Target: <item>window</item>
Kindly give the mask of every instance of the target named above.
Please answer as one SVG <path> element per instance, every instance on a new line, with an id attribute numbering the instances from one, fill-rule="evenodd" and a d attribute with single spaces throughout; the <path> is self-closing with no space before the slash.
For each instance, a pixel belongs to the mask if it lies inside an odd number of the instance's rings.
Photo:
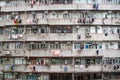
<path id="1" fill-rule="evenodd" d="M 99 49 L 102 49 L 102 44 L 99 44 Z"/>
<path id="2" fill-rule="evenodd" d="M 0 64 L 3 64 L 3 59 L 0 59 Z"/>
<path id="3" fill-rule="evenodd" d="M 0 30 L 0 35 L 3 35 L 4 31 L 1 27 Z"/>
<path id="4" fill-rule="evenodd" d="M 40 49 L 40 45 L 39 44 L 41 43 L 35 43 L 36 47 L 36 49 Z"/>
<path id="5" fill-rule="evenodd" d="M 6 79 L 10 79 L 14 78 L 14 75 L 11 73 L 4 73 Z"/>
<path id="6" fill-rule="evenodd" d="M 90 62 L 90 64 L 95 64 L 95 59 L 91 59 Z"/>
<path id="7" fill-rule="evenodd" d="M 81 63 L 81 59 L 76 59 L 75 62 L 76 65 L 80 65 Z"/>
<path id="8" fill-rule="evenodd" d="M 45 48 L 45 44 L 40 43 L 36 42 L 31 42 L 26 44 L 27 49 L 40 49 Z M 46 45 L 47 45 L 47 44 L 46 43 Z"/>
<path id="9" fill-rule="evenodd" d="M 51 43 L 50 45 L 50 49 L 61 49 L 61 46 L 59 42 L 55 42 L 57 43 Z"/>
<path id="10" fill-rule="evenodd" d="M 36 26 L 33 26 L 31 29 L 31 34 L 37 34 L 37 30 Z"/>
<path id="11" fill-rule="evenodd" d="M 15 58 L 15 64 L 26 64 L 26 59 L 22 58 Z"/>
<path id="12" fill-rule="evenodd" d="M 18 34 L 22 34 L 24 32 L 24 28 L 18 28 Z"/>
<path id="13" fill-rule="evenodd" d="M 75 45 L 74 43 L 74 49 L 80 49 L 81 44 L 80 43 L 76 43 Z"/>
<path id="14" fill-rule="evenodd" d="M 34 42 L 32 43 L 30 43 L 29 47 L 30 45 L 30 49 L 35 49 L 35 45 Z"/>
<path id="15" fill-rule="evenodd" d="M 4 15 L 0 15 L 0 21 L 4 20 Z"/>
<path id="16" fill-rule="evenodd" d="M 21 42 L 12 43 L 14 44 L 14 49 L 23 49 L 23 44 Z"/>
<path id="17" fill-rule="evenodd" d="M 111 42 L 109 44 L 109 49 L 114 49 L 114 44 L 115 43 Z"/>
<path id="18" fill-rule="evenodd" d="M 102 43 L 100 42 L 96 42 L 96 49 L 102 49 Z"/>
<path id="19" fill-rule="evenodd" d="M 50 64 L 50 60 L 46 58 L 38 58 L 36 59 L 37 63 L 37 64 L 42 65 Z"/>
<path id="20" fill-rule="evenodd" d="M 86 58 L 82 59 L 75 59 L 75 64 L 78 64 L 76 65 L 82 64 L 91 65 L 91 64 L 95 65 L 96 63 L 99 64 L 102 62 L 102 59 L 100 58 L 97 59 L 93 58 L 84 59 Z"/>
<path id="21" fill-rule="evenodd" d="M 27 75 L 27 80 L 37 80 L 38 78 L 38 74 L 34 74 L 36 73 L 29 75 Z"/>
<path id="22" fill-rule="evenodd" d="M 51 59 L 51 64 L 53 65 L 57 65 L 58 63 L 58 65 L 62 64 L 62 59 Z"/>
<path id="23" fill-rule="evenodd" d="M 62 43 L 64 44 L 61 44 L 62 49 L 67 49 L 67 47 L 68 47 L 66 43 Z"/>
<path id="24" fill-rule="evenodd" d="M 103 61 L 104 63 L 105 64 L 120 64 L 120 57 L 107 57 L 106 58 L 105 57 Z"/>
<path id="25" fill-rule="evenodd" d="M 90 59 L 86 59 L 85 62 L 86 60 L 86 64 L 90 65 Z"/>
<path id="26" fill-rule="evenodd" d="M 68 64 L 66 65 L 72 64 L 72 59 L 62 59 L 64 60 L 63 63 L 64 64 Z"/>
<path id="27" fill-rule="evenodd" d="M 100 64 L 102 63 L 102 59 L 101 58 L 97 58 L 96 60 L 95 58 L 95 63 Z"/>
<path id="28" fill-rule="evenodd" d="M 37 33 L 47 33 L 48 31 L 48 27 L 43 26 L 41 27 L 37 27 Z"/>
<path id="29" fill-rule="evenodd" d="M 10 43 L 4 43 L 4 49 L 10 49 L 9 44 Z"/>
<path id="30" fill-rule="evenodd" d="M 96 30 L 97 32 L 96 27 L 90 27 L 90 31 L 91 33 L 95 33 L 96 32 L 97 34 Z"/>
<path id="31" fill-rule="evenodd" d="M 87 42 L 85 46 L 85 49 L 93 49 L 95 47 L 94 43 L 90 42 Z"/>
<path id="32" fill-rule="evenodd" d="M 31 28 L 27 28 L 26 30 L 26 34 L 31 34 Z"/>
<path id="33" fill-rule="evenodd" d="M 41 49 L 45 49 L 49 47 L 48 46 L 46 43 L 41 43 L 40 46 Z"/>
<path id="34" fill-rule="evenodd" d="M 74 49 L 84 49 L 84 43 L 75 43 L 74 45 Z"/>

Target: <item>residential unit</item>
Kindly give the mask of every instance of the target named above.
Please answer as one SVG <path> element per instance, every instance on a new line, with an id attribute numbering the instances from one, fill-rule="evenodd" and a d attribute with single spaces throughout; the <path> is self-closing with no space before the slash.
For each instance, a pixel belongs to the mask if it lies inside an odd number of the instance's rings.
<path id="1" fill-rule="evenodd" d="M 0 80 L 120 80 L 120 0 L 0 0 Z"/>

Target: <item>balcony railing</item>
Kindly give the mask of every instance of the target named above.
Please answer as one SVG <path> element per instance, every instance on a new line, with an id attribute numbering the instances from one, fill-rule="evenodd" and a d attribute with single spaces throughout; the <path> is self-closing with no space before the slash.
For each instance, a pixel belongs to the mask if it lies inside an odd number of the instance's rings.
<path id="1" fill-rule="evenodd" d="M 2 34 L 4 35 L 0 35 L 0 41 L 15 41 L 13 40 L 21 41 L 25 41 L 23 40 L 30 41 L 109 41 L 113 40 L 114 41 L 119 41 L 120 40 L 119 35 L 120 34 L 116 34 L 108 33 L 107 37 L 106 35 L 105 37 L 105 33 L 89 33 L 88 37 L 87 35 L 83 33 L 79 34 L 81 33 L 38 33 L 36 34 L 20 34 L 6 35 Z"/>
<path id="2" fill-rule="evenodd" d="M 14 11 L 23 11 L 38 10 L 96 10 L 93 8 L 93 4 L 54 4 L 50 5 L 52 4 L 46 5 L 40 5 L 36 4 L 35 6 L 34 4 L 32 9 L 30 5 L 15 6 L 5 6 L 1 7 L 1 11 L 11 11 L 9 12 Z M 119 9 L 120 5 L 116 4 L 115 5 L 109 4 L 97 4 L 99 5 L 98 10 L 116 10 L 120 10 L 120 9 Z"/>
<path id="3" fill-rule="evenodd" d="M 102 69 L 101 65 L 75 65 L 75 72 L 98 72 L 102 71 Z"/>
<path id="4" fill-rule="evenodd" d="M 102 71 L 102 69 L 101 65 L 87 65 L 89 66 L 83 65 L 73 65 L 75 66 L 71 65 L 46 65 L 48 66 L 44 65 L 16 65 L 15 64 L 13 70 L 11 67 L 14 65 L 5 65 L 4 66 L 3 70 L 5 71 L 9 71 L 22 72 L 98 72 Z M 0 66 L 1 67 L 3 67 L 3 65 Z M 33 70 L 33 66 L 35 67 Z"/>
<path id="5" fill-rule="evenodd" d="M 103 57 L 101 56 L 108 57 L 116 57 L 120 56 L 119 52 L 120 50 L 112 49 L 107 49 L 109 50 L 105 49 L 100 49 L 98 54 L 96 49 L 87 49 L 79 50 L 65 49 L 44 49 L 30 50 L 25 50 L 23 49 L 19 50 L 15 49 L 17 50 L 9 50 L 6 52 L 2 51 L 5 52 L 1 54 L 4 54 L 0 56 L 9 56 L 13 57 L 18 56 L 18 57 L 22 56 L 30 58 L 28 57 L 64 57 L 62 56 L 67 57 L 95 57 L 100 56 Z"/>
<path id="6" fill-rule="evenodd" d="M 12 20 L 6 20 L 0 21 L 1 25 L 1 26 L 8 25 L 31 25 L 29 24 L 33 25 L 38 24 L 42 24 L 43 25 L 44 24 L 49 25 L 47 24 L 52 25 L 69 25 L 67 24 L 72 25 L 119 25 L 120 23 L 119 19 L 120 20 L 119 18 L 115 19 L 116 18 L 112 19 L 110 18 L 106 19 L 100 18 L 96 18 L 93 23 L 87 23 L 89 22 L 83 23 L 79 23 L 78 20 L 80 20 L 76 18 L 72 18 L 60 19 L 53 19 L 47 18 L 49 19 L 39 19 L 37 23 L 35 23 L 31 20 L 33 19 L 22 19 L 22 23 L 14 23 L 14 21 Z"/>

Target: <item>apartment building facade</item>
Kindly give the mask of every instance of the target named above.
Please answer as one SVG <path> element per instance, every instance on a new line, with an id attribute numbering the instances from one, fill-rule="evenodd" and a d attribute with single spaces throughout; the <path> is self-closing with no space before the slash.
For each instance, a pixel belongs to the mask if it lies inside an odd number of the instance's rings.
<path id="1" fill-rule="evenodd" d="M 1 0 L 0 3 L 0 80 L 119 80 L 120 78 L 120 0 Z"/>

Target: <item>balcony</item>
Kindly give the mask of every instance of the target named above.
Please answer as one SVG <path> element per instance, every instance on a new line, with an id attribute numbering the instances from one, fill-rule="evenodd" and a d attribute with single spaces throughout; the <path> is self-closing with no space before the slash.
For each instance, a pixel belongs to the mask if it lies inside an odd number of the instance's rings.
<path id="1" fill-rule="evenodd" d="M 87 57 L 100 56 L 104 56 L 104 52 L 103 54 L 104 51 L 103 50 L 99 50 L 99 54 L 97 55 L 96 51 L 98 50 L 94 49 L 87 49 L 89 50 L 85 49 L 81 50 L 83 49 L 79 50 L 74 50 L 73 53 L 74 53 L 73 56 L 76 56 Z"/>
<path id="2" fill-rule="evenodd" d="M 112 49 L 102 49 L 104 50 L 100 49 L 98 55 L 96 51 L 98 50 L 95 49 L 90 49 L 86 50 L 88 49 L 79 50 L 65 49 L 44 49 L 30 50 L 20 49 L 22 50 L 18 49 L 15 49 L 17 50 L 11 49 L 13 50 L 9 50 L 9 55 L 7 50 L 7 55 L 5 52 L 0 55 L 1 56 L 5 56 L 16 57 L 14 56 L 21 57 L 22 56 L 30 58 L 28 57 L 64 57 L 62 56 L 67 57 L 103 57 L 101 56 L 108 57 L 116 57 L 120 56 L 119 52 L 120 50 Z"/>
<path id="3" fill-rule="evenodd" d="M 83 9 L 93 9 L 92 6 L 93 5 L 77 5 L 73 4 L 75 5 L 71 4 L 55 4 L 51 5 L 39 5 L 41 6 L 37 5 L 34 5 L 32 9 L 31 6 L 27 6 L 23 5 L 21 9 L 21 6 L 16 6 L 18 7 L 14 6 L 5 6 L 1 8 L 1 11 L 7 11 L 5 12 L 14 11 L 19 11 L 17 10 L 21 11 L 25 11 L 38 10 L 70 10 Z M 10 9 L 11 9 L 11 10 L 10 11 Z"/>
<path id="4" fill-rule="evenodd" d="M 101 4 L 100 6 L 99 4 L 99 9 L 102 10 L 120 10 L 119 8 L 120 6 L 119 4 L 113 4 L 115 5 L 107 4 Z"/>
<path id="5" fill-rule="evenodd" d="M 12 50 L 2 51 L 2 54 L 1 52 L 0 56 L 5 56 L 16 57 L 14 56 L 21 57 L 21 56 L 28 57 L 60 57 L 64 56 L 68 57 L 72 55 L 72 50 L 70 49 L 67 50 L 63 49 L 65 50 L 55 49 L 41 49 L 33 50 L 19 49 L 10 49 Z M 54 54 L 54 52 L 58 52 L 58 54 Z"/>
<path id="6" fill-rule="evenodd" d="M 8 71 L 15 71 L 24 72 L 25 70 L 25 66 L 23 65 L 14 65 L 14 68 L 12 70 L 13 65 L 11 64 L 3 64 L 5 65 L 0 65 L 0 70 L 3 69 L 1 70 Z"/>
<path id="7" fill-rule="evenodd" d="M 114 65 L 103 65 L 103 72 L 120 72 L 120 68 L 117 68 L 117 64 L 112 64 Z"/>
<path id="8" fill-rule="evenodd" d="M 97 55 L 96 50 L 97 49 L 90 49 L 86 50 L 88 49 L 85 49 L 81 50 L 73 50 L 73 54 L 74 52 L 73 56 L 100 56 L 109 57 L 115 57 L 120 56 L 119 52 L 120 50 L 112 49 L 100 49 L 98 55 Z"/>
<path id="9" fill-rule="evenodd" d="M 18 34 L 14 35 L 14 34 L 10 36 L 11 35 L 7 35 L 3 36 L 5 35 L 0 35 L 1 37 L 0 36 L 1 41 L 15 41 L 13 40 L 20 41 L 25 41 L 23 40 L 30 41 L 113 41 L 111 40 L 115 41 L 119 41 L 120 39 L 119 40 L 119 35 L 117 34 L 108 33 L 108 34 L 106 37 L 104 33 L 89 33 L 89 36 L 91 37 L 87 37 L 84 33 L 80 34 L 74 33 L 38 33 L 36 34 Z M 80 35 L 80 38 L 77 37 Z"/>
<path id="10" fill-rule="evenodd" d="M 42 56 L 45 57 L 64 57 L 62 56 L 68 57 L 72 56 L 73 52 L 72 54 L 72 50 L 67 50 L 63 49 L 63 50 L 58 49 L 54 49 L 48 50 L 50 49 L 46 49 L 44 50 L 31 50 L 30 55 L 30 56 L 35 57 L 39 56 L 42 57 Z M 55 54 L 54 55 L 54 53 L 55 53 Z"/>
<path id="11" fill-rule="evenodd" d="M 30 41 L 34 40 L 45 41 L 58 41 L 56 40 L 60 41 L 58 40 L 62 41 L 65 40 L 63 41 L 75 40 L 76 36 L 75 37 L 73 33 L 44 33 L 42 34 L 31 35 L 27 35 L 26 34 L 27 38 L 26 40 Z M 69 37 L 70 36 L 72 37 Z"/>
<path id="12" fill-rule="evenodd" d="M 5 65 L 4 64 L 4 68 L 0 68 L 5 70 L 3 71 L 8 71 L 23 72 L 66 72 L 64 73 L 69 72 L 98 72 L 102 71 L 102 69 L 101 65 L 90 65 L 86 67 L 85 65 L 74 65 L 76 66 L 70 65 L 46 65 L 48 66 L 44 65 L 15 65 L 13 70 L 10 69 L 12 65 Z M 35 70 L 33 70 L 33 66 L 35 66 Z M 3 65 L 0 66 L 1 67 L 3 67 Z"/>
<path id="13" fill-rule="evenodd" d="M 32 20 L 33 19 L 22 19 L 22 23 L 18 24 L 15 24 L 14 21 L 15 20 L 7 20 L 3 22 L 1 23 L 5 25 L 28 25 L 33 24 L 33 25 L 37 23 L 33 23 Z M 36 24 L 48 24 L 48 20 L 46 19 L 39 19 L 38 23 Z"/>
<path id="14" fill-rule="evenodd" d="M 102 70 L 102 69 L 101 65 L 75 65 L 75 72 L 101 72 Z"/>
<path id="15" fill-rule="evenodd" d="M 14 11 L 24 11 L 39 10 L 96 10 L 94 9 L 93 9 L 93 5 L 91 4 L 55 4 L 41 5 L 37 4 L 33 6 L 33 7 L 32 9 L 30 5 L 15 6 L 6 6 L 8 5 L 1 7 L 1 11 L 5 11 L 7 12 L 11 11 L 9 12 Z M 99 6 L 98 10 L 116 10 L 120 10 L 120 9 L 119 9 L 120 5 L 116 4 L 112 5 L 113 4 L 99 4 Z"/>
<path id="16" fill-rule="evenodd" d="M 60 19 L 48 19 L 50 18 L 46 19 L 42 19 L 40 18 L 37 23 L 35 23 L 31 20 L 33 19 L 22 19 L 22 23 L 15 24 L 13 20 L 8 20 L 0 21 L 0 22 L 2 26 L 6 25 L 10 26 L 8 25 L 31 25 L 29 24 L 34 25 L 40 24 L 43 25 L 69 25 L 67 24 L 72 25 L 119 25 L 120 23 L 119 19 L 120 20 L 119 18 L 115 19 L 110 19 L 112 18 L 106 19 L 100 18 L 96 18 L 93 23 L 87 23 L 89 22 L 83 23 L 79 23 L 78 21 L 79 19 L 74 18 Z"/>
<path id="17" fill-rule="evenodd" d="M 85 34 L 80 34 L 81 36 L 81 38 L 76 40 L 81 41 L 89 41 L 87 40 L 92 41 L 101 41 L 114 40 L 119 41 L 119 35 L 117 34 L 113 34 L 109 33 L 106 37 L 104 33 L 89 33 L 88 37 L 89 36 L 88 38 Z M 74 34 L 75 37 L 77 34 Z"/>
<path id="18" fill-rule="evenodd" d="M 119 17 L 118 19 L 112 19 L 108 18 L 110 19 L 104 19 L 103 21 L 104 25 L 119 25 L 120 23 L 119 19 L 120 21 Z"/>

